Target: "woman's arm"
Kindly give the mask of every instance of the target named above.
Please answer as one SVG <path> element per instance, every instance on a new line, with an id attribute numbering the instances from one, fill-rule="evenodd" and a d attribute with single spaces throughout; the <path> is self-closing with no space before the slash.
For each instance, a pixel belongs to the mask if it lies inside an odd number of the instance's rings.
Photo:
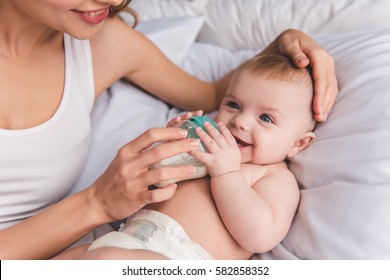
<path id="1" fill-rule="evenodd" d="M 118 19 L 113 18 L 106 21 L 102 31 L 90 40 L 94 65 L 94 70 L 96 95 L 98 95 L 115 82 L 123 77 L 139 87 L 166 102 L 174 105 L 177 107 L 190 111 L 201 109 L 207 112 L 217 109 L 219 105 L 217 98 L 217 92 L 224 93 L 224 89 L 216 89 L 216 84 L 202 81 L 190 75 L 174 64 L 163 54 L 159 48 L 143 35 Z"/>
<path id="2" fill-rule="evenodd" d="M 198 148 L 199 143 L 193 139 L 186 139 L 187 131 L 173 127 L 150 129 L 121 148 L 112 162 L 105 172 L 88 188 L 65 199 L 36 215 L 0 232 L 0 259 L 47 259 L 59 253 L 99 225 L 125 218 L 149 203 L 158 202 L 170 198 L 176 190 L 176 185 L 172 184 L 162 189 L 149 190 L 148 186 L 158 182 L 174 178 L 187 179 L 195 174 L 196 170 L 193 166 L 170 167 L 164 167 L 157 170 L 148 170 L 150 165 L 165 158 L 184 152 L 189 152 Z M 165 143 L 149 149 L 152 144 L 160 141 Z"/>
<path id="3" fill-rule="evenodd" d="M 233 70 L 214 83 L 204 82 L 190 75 L 169 61 L 161 51 L 147 38 L 118 19 L 111 19 L 105 23 L 104 29 L 91 42 L 93 53 L 94 69 L 97 95 L 121 77 L 125 77 L 130 81 L 161 99 L 180 108 L 191 111 L 201 109 L 207 112 L 217 109 L 225 93 L 231 78 Z M 265 49 L 261 53 L 265 54 L 276 53 L 285 55 L 291 58 L 298 67 L 306 67 L 309 63 L 313 70 L 315 86 L 314 110 L 316 119 L 320 121 L 324 120 L 332 107 L 336 96 L 338 92 L 334 66 L 332 57 L 312 39 L 301 31 L 290 29 L 283 32 Z"/>
<path id="4" fill-rule="evenodd" d="M 90 188 L 61 201 L 46 210 L 11 227 L 0 231 L 0 259 L 46 259 L 51 257 L 60 252 L 96 227 L 103 223 L 99 215 L 99 208 L 94 202 Z"/>

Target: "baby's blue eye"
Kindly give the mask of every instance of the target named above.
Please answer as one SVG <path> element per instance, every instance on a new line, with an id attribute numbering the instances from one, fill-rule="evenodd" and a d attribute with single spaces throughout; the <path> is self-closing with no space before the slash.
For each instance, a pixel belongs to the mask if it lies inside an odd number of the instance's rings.
<path id="1" fill-rule="evenodd" d="M 227 106 L 229 106 L 229 107 L 234 109 L 239 110 L 240 108 L 237 103 L 233 102 L 234 101 L 229 101 L 228 103 L 227 101 Z"/>
<path id="2" fill-rule="evenodd" d="M 259 118 L 263 121 L 268 123 L 272 123 L 273 122 L 270 116 L 265 114 L 261 114 Z"/>

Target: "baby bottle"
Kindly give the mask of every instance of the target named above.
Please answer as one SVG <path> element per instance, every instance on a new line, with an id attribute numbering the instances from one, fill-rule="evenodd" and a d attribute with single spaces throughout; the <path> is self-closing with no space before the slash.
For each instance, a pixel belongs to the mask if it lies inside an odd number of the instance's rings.
<path id="1" fill-rule="evenodd" d="M 207 175 L 207 171 L 206 167 L 203 163 L 187 153 L 182 153 L 163 160 L 151 166 L 152 169 L 156 169 L 163 166 L 191 165 L 197 168 L 196 175 L 188 179 L 200 178 Z M 205 132 L 204 123 L 208 122 L 218 129 L 217 124 L 212 120 L 204 116 L 194 116 L 187 120 L 181 122 L 174 126 L 187 130 L 188 132 L 187 138 L 193 138 L 200 139 L 196 133 L 196 128 L 201 127 Z M 179 181 L 178 179 L 174 180 L 175 179 L 161 182 L 155 185 L 158 187 L 163 187 L 171 183 Z M 201 141 L 198 150 L 203 152 L 208 150 L 204 146 Z"/>

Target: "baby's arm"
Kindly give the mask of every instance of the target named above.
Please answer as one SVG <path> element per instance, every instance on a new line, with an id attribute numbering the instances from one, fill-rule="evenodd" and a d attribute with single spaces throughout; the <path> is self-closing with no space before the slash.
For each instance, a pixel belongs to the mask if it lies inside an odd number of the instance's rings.
<path id="1" fill-rule="evenodd" d="M 299 200 L 299 191 L 294 177 L 286 167 L 280 166 L 276 166 L 274 170 L 267 174 L 259 180 L 252 186 L 249 185 L 241 172 L 228 173 L 221 176 L 211 178 L 211 188 L 216 205 L 225 225 L 231 234 L 242 247 L 250 252 L 257 253 L 265 252 L 276 246 L 286 235 L 293 219 Z"/>
<path id="2" fill-rule="evenodd" d="M 284 163 L 277 164 L 259 179 L 252 179 L 250 183 L 244 175 L 241 166 L 241 154 L 234 138 L 223 124 L 219 124 L 221 133 L 210 125 L 204 124 L 209 134 L 197 129 L 198 135 L 208 149 L 210 153 L 192 152 L 190 153 L 206 164 L 211 178 L 211 190 L 220 215 L 229 232 L 242 247 L 251 252 L 258 253 L 270 250 L 282 240 L 288 231 L 299 201 L 299 190 L 295 179 Z M 259 170 L 260 167 L 246 165 L 247 171 Z"/>

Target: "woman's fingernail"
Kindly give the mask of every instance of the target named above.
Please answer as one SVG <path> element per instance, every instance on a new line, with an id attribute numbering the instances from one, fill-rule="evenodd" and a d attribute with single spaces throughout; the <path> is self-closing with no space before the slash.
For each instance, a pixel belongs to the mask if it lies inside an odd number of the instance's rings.
<path id="1" fill-rule="evenodd" d="M 184 129 L 180 129 L 179 132 L 180 136 L 181 135 L 187 136 L 188 132 L 188 131 Z"/>
<path id="2" fill-rule="evenodd" d="M 198 139 L 191 139 L 190 141 L 190 145 L 193 147 L 198 147 L 200 142 L 200 140 Z"/>
<path id="3" fill-rule="evenodd" d="M 324 115 L 325 115 L 322 107 L 320 107 L 320 113 L 319 114 L 322 121 L 324 121 Z"/>

